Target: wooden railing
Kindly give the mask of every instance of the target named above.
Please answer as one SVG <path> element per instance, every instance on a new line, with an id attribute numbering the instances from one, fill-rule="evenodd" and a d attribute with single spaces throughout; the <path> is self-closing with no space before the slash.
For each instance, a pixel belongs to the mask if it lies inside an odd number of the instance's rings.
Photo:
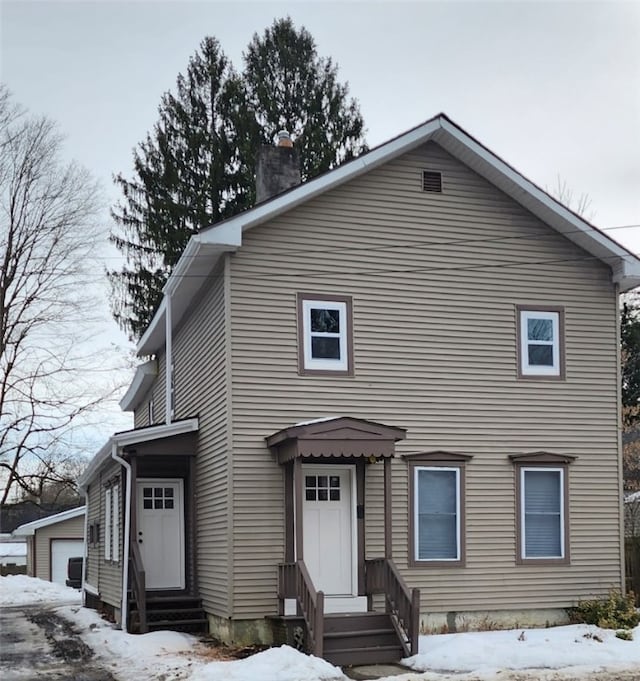
<path id="1" fill-rule="evenodd" d="M 322 657 L 323 653 L 324 621 L 324 593 L 315 589 L 304 562 L 300 560 L 294 563 L 280 564 L 278 570 L 278 596 L 280 603 L 280 614 L 284 614 L 284 599 L 295 599 L 299 610 L 305 621 L 309 639 L 309 648 L 311 653 L 318 657 Z"/>
<path id="2" fill-rule="evenodd" d="M 148 629 L 147 625 L 146 610 L 146 584 L 145 573 L 138 544 L 134 537 L 130 544 L 130 588 L 137 607 L 139 622 L 139 633 L 146 633 Z"/>
<path id="3" fill-rule="evenodd" d="M 378 558 L 365 561 L 365 586 L 367 594 L 384 593 L 387 608 L 391 615 L 406 656 L 414 655 L 418 653 L 420 597 L 419 589 L 409 590 L 392 560 L 388 558 Z"/>

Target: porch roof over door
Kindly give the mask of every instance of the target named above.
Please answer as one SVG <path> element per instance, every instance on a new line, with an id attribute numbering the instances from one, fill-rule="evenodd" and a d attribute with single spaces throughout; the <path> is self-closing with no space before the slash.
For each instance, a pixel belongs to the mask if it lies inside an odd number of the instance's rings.
<path id="1" fill-rule="evenodd" d="M 395 442 L 404 439 L 406 435 L 406 429 L 357 418 L 343 416 L 326 418 L 294 425 L 283 429 L 265 438 L 267 445 L 276 455 L 279 463 L 283 464 L 296 458 L 344 458 L 393 457 L 395 453 Z"/>

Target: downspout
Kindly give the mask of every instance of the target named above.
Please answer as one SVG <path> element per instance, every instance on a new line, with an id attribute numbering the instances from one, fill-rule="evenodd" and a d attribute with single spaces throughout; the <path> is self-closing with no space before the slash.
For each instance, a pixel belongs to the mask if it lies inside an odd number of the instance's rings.
<path id="1" fill-rule="evenodd" d="M 131 465 L 124 459 L 118 455 L 118 445 L 113 441 L 111 458 L 119 463 L 126 469 L 125 501 L 123 550 L 122 555 L 123 564 L 122 581 L 121 624 L 121 629 L 127 634 L 128 604 L 128 575 L 130 534 L 131 498 Z"/>
<path id="2" fill-rule="evenodd" d="M 173 366 L 172 351 L 172 305 L 171 294 L 165 291 L 165 350 L 165 422 L 168 426 L 172 421 L 172 406 L 171 393 L 173 374 L 172 370 Z"/>

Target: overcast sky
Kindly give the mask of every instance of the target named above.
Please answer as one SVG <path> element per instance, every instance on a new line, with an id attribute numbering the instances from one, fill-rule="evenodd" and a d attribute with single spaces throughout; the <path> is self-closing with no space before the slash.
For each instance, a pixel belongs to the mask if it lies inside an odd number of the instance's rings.
<path id="1" fill-rule="evenodd" d="M 17 100 L 34 112 L 54 118 L 66 136 L 65 153 L 84 164 L 103 182 L 110 201 L 119 198 L 110 178 L 114 172 L 131 173 L 131 150 L 154 124 L 161 94 L 170 89 L 205 35 L 216 36 L 238 70 L 242 68 L 242 53 L 254 32 L 261 33 L 276 18 L 290 15 L 297 26 L 304 25 L 315 38 L 320 56 L 331 56 L 338 65 L 340 79 L 349 83 L 351 94 L 359 100 L 372 147 L 442 111 L 530 179 L 543 187 L 554 188 L 559 175 L 576 196 L 589 195 L 594 224 L 604 228 L 634 226 L 608 232 L 640 253 L 640 2 L 325 2 L 107 1 L 1 0 L 0 75 Z"/>

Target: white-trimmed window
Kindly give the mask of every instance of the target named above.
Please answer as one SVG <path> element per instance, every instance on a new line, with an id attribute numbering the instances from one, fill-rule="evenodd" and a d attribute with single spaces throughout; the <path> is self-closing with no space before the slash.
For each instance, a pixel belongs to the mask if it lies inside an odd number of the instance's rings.
<path id="1" fill-rule="evenodd" d="M 340 373 L 353 374 L 351 354 L 351 298 L 344 297 L 298 294 L 299 336 L 299 373 Z"/>
<path id="2" fill-rule="evenodd" d="M 446 561 L 457 562 L 461 561 L 461 519 L 460 506 L 461 484 L 459 467 L 429 467 L 415 466 L 413 470 L 414 512 L 414 558 L 417 563 L 424 561 Z"/>
<path id="3" fill-rule="evenodd" d="M 154 402 L 153 398 L 151 398 L 148 403 L 148 419 L 149 425 L 153 425 L 154 423 Z"/>
<path id="4" fill-rule="evenodd" d="M 519 376 L 548 377 L 563 377 L 563 312 L 561 308 L 532 309 L 518 306 Z"/>
<path id="5" fill-rule="evenodd" d="M 105 521 L 104 544 L 104 560 L 118 562 L 119 560 L 119 536 L 120 514 L 120 496 L 119 492 L 120 488 L 120 484 L 115 484 L 105 489 Z"/>
<path id="6" fill-rule="evenodd" d="M 105 491 L 105 524 L 104 547 L 104 557 L 107 561 L 111 560 L 111 547 L 112 525 L 112 488 L 108 487 Z"/>
<path id="7" fill-rule="evenodd" d="M 561 468 L 524 467 L 520 468 L 520 553 L 522 560 L 563 560 L 565 556 L 565 479 L 565 470 Z"/>

